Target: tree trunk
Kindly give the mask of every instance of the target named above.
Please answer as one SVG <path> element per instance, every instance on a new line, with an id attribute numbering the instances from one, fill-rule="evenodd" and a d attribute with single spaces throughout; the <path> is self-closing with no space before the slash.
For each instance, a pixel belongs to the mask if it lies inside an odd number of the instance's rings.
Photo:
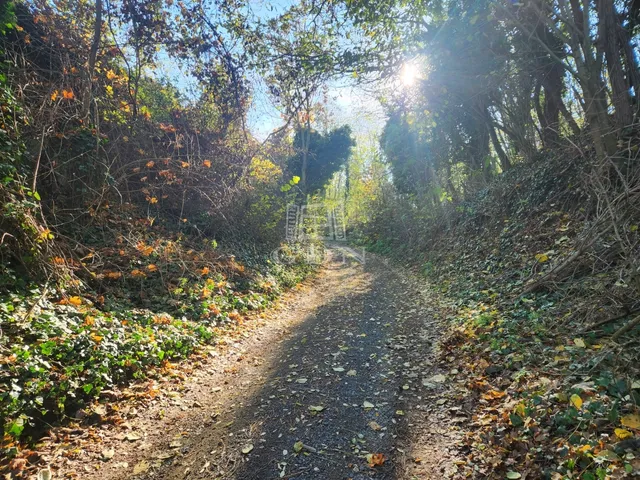
<path id="1" fill-rule="evenodd" d="M 93 37 L 86 68 L 85 77 L 81 118 L 86 118 L 89 114 L 92 95 L 92 79 L 101 38 L 102 24 L 102 0 L 96 0 L 95 7 L 95 19 Z"/>
<path id="2" fill-rule="evenodd" d="M 492 142 L 494 148 L 499 158 L 502 171 L 508 170 L 511 166 L 509 159 L 500 142 L 494 127 L 493 123 L 489 117 L 488 125 L 488 129 Z"/>
<path id="3" fill-rule="evenodd" d="M 605 57 L 608 74 L 611 85 L 612 93 L 611 97 L 614 108 L 614 112 L 617 128 L 623 128 L 631 124 L 633 120 L 633 114 L 631 106 L 631 99 L 629 93 L 629 86 L 625 78 L 620 52 L 617 16 L 613 0 L 597 0 L 598 26 L 599 40 L 597 45 L 603 52 Z"/>
<path id="4" fill-rule="evenodd" d="M 560 110 L 572 131 L 575 136 L 580 136 L 581 130 L 570 111 L 567 108 L 561 98 L 560 100 Z"/>
<path id="5" fill-rule="evenodd" d="M 540 99 L 542 84 L 541 82 L 537 82 L 534 91 L 534 106 L 538 120 L 540 124 L 540 135 L 543 147 L 546 148 L 551 148 L 550 142 L 548 136 L 549 131 L 548 128 L 547 117 L 544 112 L 543 108 L 541 104 Z"/>

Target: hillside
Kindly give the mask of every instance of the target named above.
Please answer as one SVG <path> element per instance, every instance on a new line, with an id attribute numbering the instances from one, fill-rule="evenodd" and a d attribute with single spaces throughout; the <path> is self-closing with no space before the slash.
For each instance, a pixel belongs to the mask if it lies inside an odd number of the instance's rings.
<path id="1" fill-rule="evenodd" d="M 639 446 L 632 432 L 638 428 L 637 404 L 640 399 L 639 297 L 637 283 L 639 200 L 637 190 L 627 191 L 626 185 L 638 185 L 636 177 L 601 190 L 603 179 L 588 175 L 593 165 L 577 151 L 540 157 L 535 163 L 516 167 L 461 204 L 426 221 L 417 214 L 413 221 L 397 222 L 397 216 L 382 212 L 376 223 L 359 232 L 360 243 L 394 258 L 397 263 L 421 275 L 431 291 L 430 297 L 448 331 L 438 345 L 440 367 L 456 373 L 449 396 L 470 418 L 470 423 L 460 425 L 465 435 L 459 446 L 466 456 L 459 464 L 462 476 L 501 478 L 499 472 L 511 465 L 524 478 L 563 478 L 582 471 L 581 478 L 603 478 L 615 471 L 614 479 L 637 470 L 638 465 L 632 453 Z"/>

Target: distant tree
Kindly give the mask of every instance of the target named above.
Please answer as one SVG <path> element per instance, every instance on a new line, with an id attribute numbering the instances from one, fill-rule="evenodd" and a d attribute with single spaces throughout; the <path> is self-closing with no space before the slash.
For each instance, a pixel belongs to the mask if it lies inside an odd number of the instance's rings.
<path id="1" fill-rule="evenodd" d="M 301 178 L 301 188 L 305 194 L 313 194 L 323 189 L 332 177 L 347 161 L 356 142 L 351 138 L 351 128 L 346 125 L 332 130 L 325 134 L 304 128 L 300 128 L 296 131 L 294 139 L 294 147 L 298 152 L 289 159 L 289 169 L 293 174 Z M 305 163 L 305 155 L 308 159 Z"/>

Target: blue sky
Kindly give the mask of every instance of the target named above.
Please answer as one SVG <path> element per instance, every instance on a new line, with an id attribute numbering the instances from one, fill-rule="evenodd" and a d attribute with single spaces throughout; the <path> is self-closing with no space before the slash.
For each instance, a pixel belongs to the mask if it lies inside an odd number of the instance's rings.
<path id="1" fill-rule="evenodd" d="M 332 123 L 336 125 L 349 124 L 356 136 L 366 135 L 379 132 L 384 124 L 384 113 L 380 104 L 376 99 L 374 93 L 357 86 L 351 77 L 346 77 L 331 82 L 327 87 L 327 108 Z M 272 131 L 282 126 L 284 121 L 276 107 L 267 93 L 264 83 L 254 78 L 252 104 L 248 114 L 248 126 L 254 136 L 260 140 L 264 140 Z M 194 97 L 189 91 L 194 87 L 195 83 L 189 73 L 182 70 L 178 64 L 167 56 L 161 55 L 160 67 L 156 73 L 168 77 L 175 84 L 181 87 L 185 96 Z M 259 0 L 250 0 L 249 7 L 255 16 L 264 20 L 281 14 L 295 2 L 288 0 L 269 1 Z"/>

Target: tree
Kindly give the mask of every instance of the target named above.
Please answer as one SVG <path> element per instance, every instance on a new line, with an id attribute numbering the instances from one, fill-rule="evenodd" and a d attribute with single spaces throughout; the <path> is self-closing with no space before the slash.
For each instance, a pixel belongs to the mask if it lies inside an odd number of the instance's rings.
<path id="1" fill-rule="evenodd" d="M 347 161 L 355 144 L 351 136 L 351 128 L 346 125 L 329 131 L 324 135 L 316 131 L 304 128 L 298 129 L 295 134 L 293 145 L 297 150 L 296 154 L 289 159 L 288 166 L 291 174 L 307 179 L 300 187 L 305 194 L 314 194 L 323 189 L 332 177 Z M 301 150 L 304 145 L 305 150 Z"/>

